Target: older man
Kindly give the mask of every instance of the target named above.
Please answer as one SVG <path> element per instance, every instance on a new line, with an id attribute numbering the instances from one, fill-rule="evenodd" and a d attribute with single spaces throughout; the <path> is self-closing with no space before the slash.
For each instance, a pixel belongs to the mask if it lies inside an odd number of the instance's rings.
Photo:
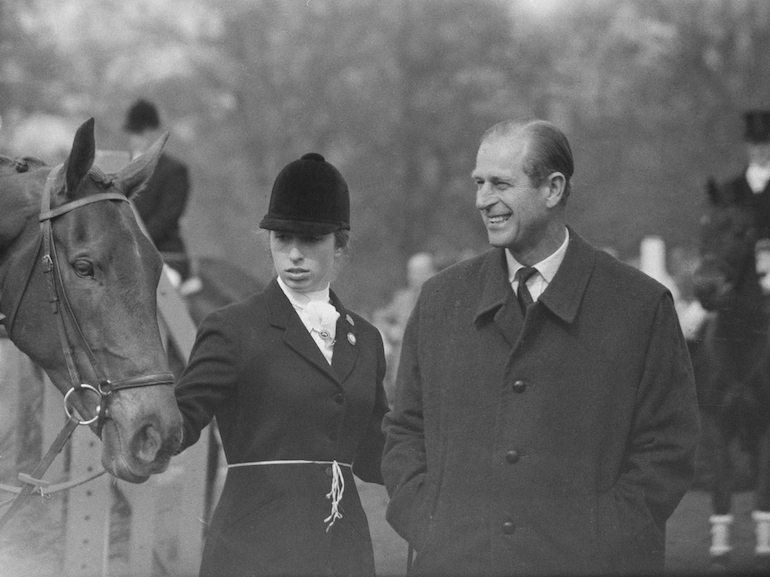
<path id="1" fill-rule="evenodd" d="M 542 120 L 523 124 L 510 121 L 493 126 L 482 138 L 473 175 L 477 188 L 476 201 L 493 250 L 449 268 L 426 282 L 405 332 L 394 410 L 385 417 L 387 440 L 382 469 L 391 498 L 387 515 L 390 524 L 417 550 L 414 573 L 442 575 L 590 574 L 655 573 L 664 569 L 665 524 L 692 480 L 699 427 L 692 369 L 669 291 L 659 283 L 591 246 L 566 224 L 566 205 L 574 167 L 567 138 L 556 126 Z"/>

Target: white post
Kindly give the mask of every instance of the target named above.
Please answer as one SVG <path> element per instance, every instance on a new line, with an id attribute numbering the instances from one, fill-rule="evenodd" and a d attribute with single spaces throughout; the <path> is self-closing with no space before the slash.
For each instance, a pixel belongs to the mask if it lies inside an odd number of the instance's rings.
<path id="1" fill-rule="evenodd" d="M 643 239 L 640 246 L 640 269 L 647 274 L 668 288 L 671 292 L 675 301 L 679 301 L 680 295 L 679 290 L 674 280 L 667 271 L 666 260 L 666 249 L 664 240 L 658 236 L 648 236 Z"/>
<path id="2" fill-rule="evenodd" d="M 724 555 L 730 552 L 732 548 L 729 544 L 729 527 L 733 522 L 733 515 L 728 514 L 726 515 L 712 515 L 710 518 L 711 525 L 712 543 L 710 549 L 711 556 L 719 556 Z"/>
<path id="3" fill-rule="evenodd" d="M 112 499 L 110 489 L 111 479 L 106 475 L 83 485 L 70 489 L 68 495 L 64 575 L 87 577 L 103 576 L 107 574 L 107 565 L 109 541 L 108 527 Z M 75 431 L 70 441 L 71 447 L 70 478 L 76 479 L 94 472 L 99 467 L 102 447 L 99 439 L 89 428 L 84 426 Z"/>
<path id="4" fill-rule="evenodd" d="M 752 512 L 752 517 L 755 522 L 756 543 L 755 552 L 758 555 L 770 555 L 770 512 L 756 510 Z"/>

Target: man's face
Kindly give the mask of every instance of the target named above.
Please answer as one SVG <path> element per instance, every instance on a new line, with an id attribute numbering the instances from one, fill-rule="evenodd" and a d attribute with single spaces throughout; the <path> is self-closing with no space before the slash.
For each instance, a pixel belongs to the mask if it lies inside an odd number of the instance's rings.
<path id="1" fill-rule="evenodd" d="M 471 176 L 477 185 L 476 204 L 487 230 L 489 243 L 493 246 L 508 248 L 517 260 L 524 262 L 519 256 L 534 254 L 546 234 L 550 217 L 547 200 L 549 195 L 548 181 L 539 187 L 534 187 L 523 169 L 527 145 L 526 141 L 507 137 L 493 137 L 482 143 L 477 154 L 476 166 Z"/>

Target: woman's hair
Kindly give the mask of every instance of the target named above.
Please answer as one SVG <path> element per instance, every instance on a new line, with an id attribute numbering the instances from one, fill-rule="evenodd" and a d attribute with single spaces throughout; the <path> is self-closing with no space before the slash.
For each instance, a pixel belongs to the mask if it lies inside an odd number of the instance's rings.
<path id="1" fill-rule="evenodd" d="M 339 229 L 333 233 L 335 241 L 335 248 L 344 249 L 348 247 L 350 239 L 350 232 L 347 230 Z"/>
<path id="2" fill-rule="evenodd" d="M 336 249 L 343 249 L 344 254 L 348 252 L 350 244 L 350 231 L 348 230 L 339 229 L 333 232 L 334 238 L 334 244 Z M 264 229 L 255 229 L 254 234 L 258 236 L 264 235 L 266 238 L 265 247 L 269 252 L 270 236 L 270 230 Z"/>

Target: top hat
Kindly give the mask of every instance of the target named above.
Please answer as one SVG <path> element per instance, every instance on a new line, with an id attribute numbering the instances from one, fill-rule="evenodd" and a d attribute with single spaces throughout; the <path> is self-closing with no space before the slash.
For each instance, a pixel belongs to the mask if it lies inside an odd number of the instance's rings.
<path id="1" fill-rule="evenodd" d="M 160 125 L 160 121 L 158 112 L 155 106 L 151 103 L 145 100 L 140 99 L 132 105 L 127 114 L 123 128 L 128 132 L 137 134 L 142 132 L 147 129 L 157 129 Z"/>
<path id="2" fill-rule="evenodd" d="M 350 212 L 348 186 L 340 172 L 321 155 L 317 153 L 309 153 L 285 166 L 276 177 L 272 190 L 268 212 L 259 225 L 263 229 L 314 235 L 326 234 L 340 230 L 350 230 L 349 220 Z"/>
<path id="3" fill-rule="evenodd" d="M 745 112 L 744 116 L 746 125 L 745 137 L 746 141 L 753 143 L 763 143 L 770 142 L 770 111 L 766 110 L 753 110 Z"/>

